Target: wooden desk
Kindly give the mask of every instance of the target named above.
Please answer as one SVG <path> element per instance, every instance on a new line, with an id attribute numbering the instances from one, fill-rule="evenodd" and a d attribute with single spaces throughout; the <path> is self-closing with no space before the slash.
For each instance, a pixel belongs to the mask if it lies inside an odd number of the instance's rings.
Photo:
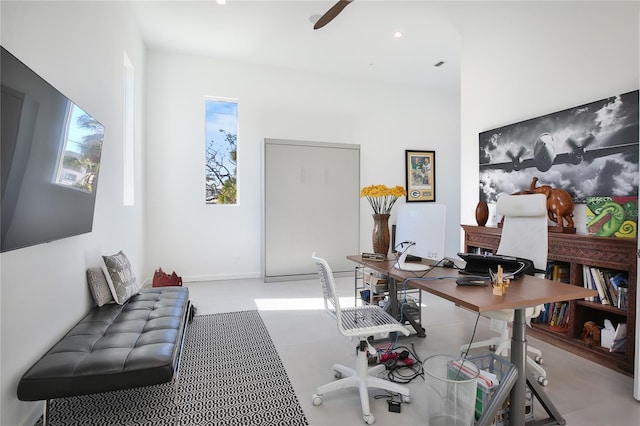
<path id="1" fill-rule="evenodd" d="M 525 424 L 525 394 L 527 385 L 545 409 L 553 423 L 562 425 L 566 423 L 539 384 L 534 379 L 528 380 L 526 372 L 526 335 L 525 308 L 546 303 L 578 299 L 595 295 L 595 291 L 578 286 L 570 285 L 531 276 L 523 276 L 520 280 L 512 281 L 505 296 L 493 296 L 491 287 L 458 286 L 455 281 L 458 274 L 455 269 L 436 267 L 427 272 L 415 272 L 403 271 L 393 268 L 393 261 L 374 262 L 352 254 L 348 259 L 389 276 L 390 294 L 395 294 L 391 286 L 392 282 L 402 283 L 438 296 L 470 310 L 479 313 L 504 309 L 514 309 L 514 316 L 511 345 L 511 362 L 517 367 L 518 377 L 511 391 L 510 424 L 520 426 Z"/>

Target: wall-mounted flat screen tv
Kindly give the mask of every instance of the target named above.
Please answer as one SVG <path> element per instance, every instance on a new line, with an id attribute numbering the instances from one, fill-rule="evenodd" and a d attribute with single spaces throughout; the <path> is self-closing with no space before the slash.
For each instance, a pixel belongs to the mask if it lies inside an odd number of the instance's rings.
<path id="1" fill-rule="evenodd" d="M 74 236 L 92 231 L 97 186 L 104 132 L 103 126 L 93 117 L 57 90 L 5 49 L 0 47 L 1 87 L 1 151 L 0 155 L 1 193 L 0 213 L 1 229 L 0 245 L 3 252 Z"/>

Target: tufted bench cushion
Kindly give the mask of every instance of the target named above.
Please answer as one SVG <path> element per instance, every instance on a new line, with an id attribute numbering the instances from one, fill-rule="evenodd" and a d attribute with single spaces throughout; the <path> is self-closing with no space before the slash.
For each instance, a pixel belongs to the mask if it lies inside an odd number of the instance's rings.
<path id="1" fill-rule="evenodd" d="M 123 305 L 109 304 L 94 308 L 24 374 L 19 383 L 17 393 L 20 400 L 29 401 L 44 400 L 158 384 L 170 381 L 178 367 L 183 338 L 190 311 L 189 295 L 187 287 L 145 288 Z"/>

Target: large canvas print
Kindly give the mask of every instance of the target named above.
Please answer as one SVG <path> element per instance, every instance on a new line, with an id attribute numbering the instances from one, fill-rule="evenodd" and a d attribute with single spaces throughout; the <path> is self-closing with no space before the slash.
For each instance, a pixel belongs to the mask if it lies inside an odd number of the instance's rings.
<path id="1" fill-rule="evenodd" d="M 480 197 L 489 203 L 494 202 L 499 193 L 514 193 L 529 188 L 534 177 L 538 177 L 540 183 L 564 189 L 570 193 L 575 203 L 585 203 L 587 196 L 637 196 L 639 176 L 638 155 L 639 127 L 638 91 L 634 91 L 525 121 L 482 132 L 479 136 L 480 162 Z"/>

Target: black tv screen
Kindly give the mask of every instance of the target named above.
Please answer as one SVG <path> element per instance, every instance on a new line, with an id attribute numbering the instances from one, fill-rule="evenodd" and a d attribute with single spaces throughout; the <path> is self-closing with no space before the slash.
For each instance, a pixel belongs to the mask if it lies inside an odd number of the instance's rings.
<path id="1" fill-rule="evenodd" d="M 0 166 L 1 180 L 1 251 L 4 252 L 90 232 L 92 228 L 104 129 L 98 121 L 61 93 L 5 49 L 1 48 L 0 64 L 1 68 L 1 147 Z"/>

